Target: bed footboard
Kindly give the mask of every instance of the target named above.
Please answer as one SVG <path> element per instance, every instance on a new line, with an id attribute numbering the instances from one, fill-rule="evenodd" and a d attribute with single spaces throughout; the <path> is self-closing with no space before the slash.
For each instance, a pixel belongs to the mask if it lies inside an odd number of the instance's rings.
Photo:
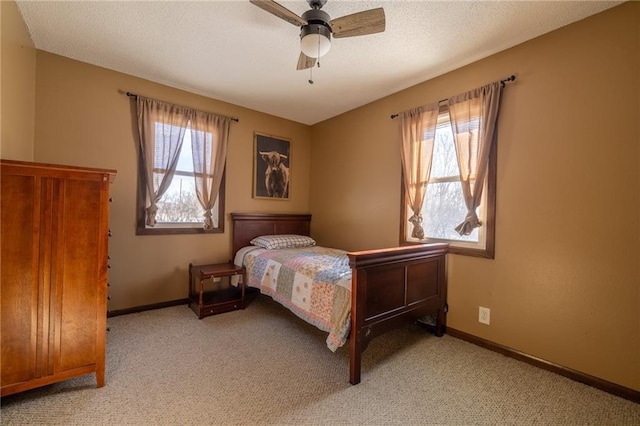
<path id="1" fill-rule="evenodd" d="M 442 336 L 445 324 L 446 283 L 445 274 L 445 264 L 448 245 L 440 243 L 347 253 L 353 271 L 352 280 L 352 301 L 350 343 L 350 382 L 355 385 L 361 381 L 361 356 L 370 339 L 387 331 L 430 314 L 436 317 L 436 336 Z"/>

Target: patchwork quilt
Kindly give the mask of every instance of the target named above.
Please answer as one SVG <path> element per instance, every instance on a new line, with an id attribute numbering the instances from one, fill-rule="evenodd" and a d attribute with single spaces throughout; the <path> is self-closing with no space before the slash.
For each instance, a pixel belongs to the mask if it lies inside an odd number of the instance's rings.
<path id="1" fill-rule="evenodd" d="M 299 317 L 324 331 L 329 332 L 326 342 L 330 350 L 334 351 L 346 342 L 350 330 L 351 290 L 351 280 L 352 274 L 345 251 L 317 246 L 301 248 L 271 250 L 257 249 L 249 252 L 243 257 L 246 269 L 247 285 L 261 289 L 261 293 L 268 295 L 286 307 Z"/>

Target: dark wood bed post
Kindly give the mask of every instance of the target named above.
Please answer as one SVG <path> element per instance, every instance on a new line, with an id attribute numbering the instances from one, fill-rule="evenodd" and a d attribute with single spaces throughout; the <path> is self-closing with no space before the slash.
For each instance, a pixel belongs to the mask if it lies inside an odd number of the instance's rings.
<path id="1" fill-rule="evenodd" d="M 361 382 L 361 356 L 364 349 L 362 331 L 357 325 L 363 323 L 363 313 L 359 307 L 358 299 L 364 296 L 358 283 L 358 270 L 354 269 L 352 273 L 352 291 L 351 325 L 349 341 L 350 367 L 350 382 L 353 386 Z"/>

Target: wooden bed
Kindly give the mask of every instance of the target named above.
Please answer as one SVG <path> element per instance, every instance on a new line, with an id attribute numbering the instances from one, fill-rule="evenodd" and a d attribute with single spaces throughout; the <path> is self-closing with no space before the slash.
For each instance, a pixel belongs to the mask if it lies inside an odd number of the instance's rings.
<path id="1" fill-rule="evenodd" d="M 349 338 L 350 368 L 350 383 L 355 385 L 361 381 L 361 355 L 372 338 L 392 329 L 427 315 L 433 315 L 436 319 L 435 334 L 441 337 L 444 331 L 446 294 L 445 265 L 448 244 L 439 243 L 354 252 L 348 252 L 349 264 L 352 270 L 351 309 L 351 326 Z M 249 245 L 253 238 L 262 235 L 287 234 L 310 235 L 311 214 L 254 214 L 232 213 L 233 231 L 233 255 L 241 248 Z"/>

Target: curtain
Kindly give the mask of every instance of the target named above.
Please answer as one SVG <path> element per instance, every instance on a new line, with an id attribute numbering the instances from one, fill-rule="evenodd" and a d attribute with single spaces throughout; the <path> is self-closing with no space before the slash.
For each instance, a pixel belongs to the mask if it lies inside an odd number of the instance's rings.
<path id="1" fill-rule="evenodd" d="M 424 106 L 401 113 L 402 143 L 401 155 L 403 174 L 403 182 L 407 199 L 407 204 L 411 207 L 413 214 L 408 221 L 413 225 L 412 238 L 424 239 L 424 230 L 422 226 L 422 208 L 430 175 L 438 113 L 438 102 L 430 105 Z"/>
<path id="2" fill-rule="evenodd" d="M 219 193 L 220 186 L 224 172 L 231 119 L 200 111 L 194 111 L 191 122 L 191 135 L 195 183 L 198 200 L 205 211 L 204 216 L 204 229 L 213 229 L 212 211 Z"/>
<path id="3" fill-rule="evenodd" d="M 488 168 L 489 156 L 495 137 L 502 85 L 498 81 L 448 99 L 448 104 L 461 180 L 462 191 L 467 210 L 465 220 L 454 229 L 461 235 L 469 235 L 476 228 L 482 225 L 476 211 L 481 201 Z"/>
<path id="4" fill-rule="evenodd" d="M 148 98 L 137 96 L 137 108 L 138 126 L 141 151 L 141 160 L 144 167 L 144 180 L 146 184 L 146 226 L 156 226 L 157 203 L 168 188 L 174 176 L 185 133 L 189 120 L 189 109 Z"/>

